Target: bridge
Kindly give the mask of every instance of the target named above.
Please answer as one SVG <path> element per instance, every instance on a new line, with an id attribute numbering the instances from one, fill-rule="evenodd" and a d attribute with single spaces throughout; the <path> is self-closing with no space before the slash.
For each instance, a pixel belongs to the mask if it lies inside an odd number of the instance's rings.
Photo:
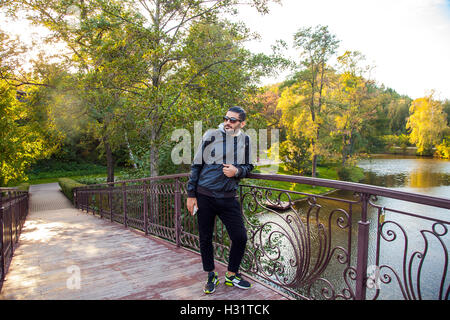
<path id="1" fill-rule="evenodd" d="M 448 231 L 450 199 L 433 197 L 355 183 L 297 176 L 253 174 L 240 187 L 239 196 L 249 235 L 248 247 L 241 267 L 243 273 L 255 284 L 251 290 L 245 291 L 223 285 L 230 242 L 222 224 L 217 220 L 214 242 L 217 267 L 222 283 L 213 295 L 205 295 L 202 290 L 205 280 L 199 253 L 198 232 L 194 218 L 188 214 L 185 206 L 187 174 L 175 175 L 86 186 L 74 189 L 74 205 L 62 194 L 57 184 L 32 185 L 29 194 L 10 190 L 0 190 L 1 197 L 2 281 L 0 299 L 159 299 L 176 300 L 231 299 L 236 300 L 325 299 L 449 299 L 450 281 L 448 274 L 450 236 Z M 346 199 L 333 194 L 319 195 L 267 187 L 266 181 L 281 181 L 333 188 L 350 192 L 352 196 Z M 387 197 L 401 201 L 396 209 L 384 206 L 382 200 Z"/>
<path id="2" fill-rule="evenodd" d="M 70 201 L 61 193 L 57 183 L 52 184 L 32 185 L 30 189 L 30 212 L 24 224 L 18 244 L 4 281 L 0 299 L 54 300 L 93 299 L 165 299 L 176 300 L 191 299 L 195 300 L 208 299 L 253 299 L 286 299 L 286 296 L 258 282 L 254 282 L 252 290 L 245 291 L 221 285 L 217 289 L 214 295 L 203 295 L 203 286 L 207 277 L 203 271 L 200 256 L 192 251 L 177 246 L 153 236 L 147 236 L 131 228 L 125 228 L 119 224 L 95 217 L 74 208 Z M 218 264 L 217 270 L 221 276 L 221 283 L 227 267 L 223 264 Z"/>

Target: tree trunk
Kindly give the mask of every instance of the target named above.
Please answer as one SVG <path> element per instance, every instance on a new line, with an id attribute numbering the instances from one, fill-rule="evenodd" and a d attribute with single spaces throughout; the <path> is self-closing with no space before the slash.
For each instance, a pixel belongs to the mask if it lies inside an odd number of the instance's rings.
<path id="1" fill-rule="evenodd" d="M 155 125 L 153 125 L 151 129 L 151 135 L 150 156 L 150 177 L 154 177 L 158 176 L 159 170 L 159 150 L 157 144 L 157 130 Z"/>
<path id="2" fill-rule="evenodd" d="M 157 128 L 159 123 L 158 110 L 160 105 L 159 102 L 159 98 L 158 101 L 155 105 L 156 113 L 151 124 L 150 155 L 150 176 L 154 177 L 158 176 L 159 151 L 156 145 L 157 141 Z M 153 27 L 157 32 L 157 37 L 155 45 L 155 48 L 158 48 L 159 44 L 160 31 L 160 16 L 161 4 L 160 0 L 155 1 L 155 9 L 153 19 Z M 152 84 L 155 89 L 153 90 L 158 90 L 160 83 L 159 84 L 160 76 L 160 62 L 157 56 L 152 62 Z"/>
<path id="3" fill-rule="evenodd" d="M 318 132 L 317 132 L 315 137 L 311 139 L 312 151 L 312 156 L 313 154 L 312 161 L 312 177 L 316 177 L 317 157 L 316 143 L 318 142 Z M 310 106 L 311 114 L 311 118 L 313 123 L 317 122 L 316 121 L 316 114 L 314 109 L 314 105 L 312 105 Z M 313 99 L 311 103 L 315 103 Z"/>
<path id="4" fill-rule="evenodd" d="M 346 149 L 347 147 L 346 138 L 344 134 L 342 144 L 342 167 L 344 167 L 346 163 L 347 157 L 347 153 Z"/>
<path id="5" fill-rule="evenodd" d="M 134 169 L 137 169 L 138 167 L 135 158 L 131 149 L 127 135 L 126 131 L 125 134 L 125 140 L 127 147 L 130 159 L 130 160 L 132 163 Z"/>
<path id="6" fill-rule="evenodd" d="M 312 164 L 312 177 L 316 177 L 317 160 L 317 154 L 315 154 L 313 155 Z"/>
<path id="7" fill-rule="evenodd" d="M 346 162 L 348 159 L 353 153 L 353 146 L 354 142 L 353 135 L 351 132 L 349 137 L 345 136 L 343 138 L 342 158 L 342 166 L 344 167 L 346 164 Z"/>
<path id="8" fill-rule="evenodd" d="M 312 118 L 314 123 L 316 122 L 316 114 L 315 114 L 317 111 L 317 116 L 320 116 L 321 113 L 322 97 L 324 82 L 324 74 L 325 64 L 326 63 L 322 62 L 321 69 L 321 75 L 320 80 L 318 104 L 317 108 L 313 107 L 314 111 L 312 114 Z M 316 177 L 317 165 L 317 159 L 318 157 L 316 147 L 316 143 L 319 141 L 320 127 L 318 124 L 316 131 L 316 139 L 313 148 L 312 170 L 312 177 Z M 313 99 L 314 97 L 314 89 L 313 91 Z M 314 103 L 314 100 L 312 100 L 312 103 Z"/>
<path id="9" fill-rule="evenodd" d="M 159 176 L 158 175 L 158 165 L 159 157 L 158 150 L 156 146 L 152 145 L 150 148 L 150 176 L 153 177 Z"/>
<path id="10" fill-rule="evenodd" d="M 106 137 L 103 138 L 105 148 L 107 163 L 107 182 L 114 182 L 114 160 L 111 148 L 109 142 L 108 142 Z"/>

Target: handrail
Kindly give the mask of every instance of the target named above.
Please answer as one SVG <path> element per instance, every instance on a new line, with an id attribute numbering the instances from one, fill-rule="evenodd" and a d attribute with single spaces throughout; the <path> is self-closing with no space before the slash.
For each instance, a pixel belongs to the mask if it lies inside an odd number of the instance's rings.
<path id="1" fill-rule="evenodd" d="M 280 181 L 326 187 L 357 192 L 386 197 L 413 202 L 426 205 L 430 205 L 448 209 L 450 209 L 450 199 L 432 196 L 409 192 L 394 190 L 389 188 L 365 184 L 345 181 L 309 177 L 303 176 L 289 175 L 271 174 L 251 173 L 246 177 L 249 179 Z M 182 173 L 153 177 L 149 177 L 137 179 L 123 180 L 98 184 L 94 184 L 75 188 L 81 190 L 91 189 L 92 187 L 96 187 L 110 185 L 158 180 L 188 177 L 190 173 Z"/>
<path id="2" fill-rule="evenodd" d="M 370 194 L 372 195 L 383 196 L 406 201 L 415 202 L 420 204 L 436 206 L 441 208 L 450 209 L 450 199 L 437 197 L 415 193 L 394 190 L 389 188 L 365 184 L 343 181 L 290 175 L 266 174 L 256 174 L 250 173 L 247 178 L 254 179 L 290 182 L 304 184 L 319 186 Z"/>
<path id="3" fill-rule="evenodd" d="M 180 178 L 184 177 L 188 177 L 191 173 L 182 173 L 180 174 L 173 174 L 161 176 L 151 177 L 141 178 L 137 179 L 121 180 L 113 182 L 108 182 L 97 184 L 90 184 L 86 186 L 78 187 L 77 187 L 73 189 L 82 190 L 89 189 L 93 187 L 103 186 L 128 183 L 142 182 L 155 180 L 170 179 Z"/>

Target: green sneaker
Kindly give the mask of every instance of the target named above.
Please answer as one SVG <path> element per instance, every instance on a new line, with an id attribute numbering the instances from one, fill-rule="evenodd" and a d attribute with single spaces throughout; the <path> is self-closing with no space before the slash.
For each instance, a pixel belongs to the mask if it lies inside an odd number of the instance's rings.
<path id="1" fill-rule="evenodd" d="M 229 286 L 234 286 L 245 290 L 251 288 L 252 285 L 247 281 L 243 279 L 242 278 L 240 274 L 236 273 L 235 275 L 231 276 L 226 275 L 225 278 L 225 284 Z"/>
<path id="2" fill-rule="evenodd" d="M 215 292 L 215 288 L 219 285 L 218 273 L 216 272 L 209 272 L 207 282 L 204 287 L 204 293 L 209 294 L 211 294 Z"/>

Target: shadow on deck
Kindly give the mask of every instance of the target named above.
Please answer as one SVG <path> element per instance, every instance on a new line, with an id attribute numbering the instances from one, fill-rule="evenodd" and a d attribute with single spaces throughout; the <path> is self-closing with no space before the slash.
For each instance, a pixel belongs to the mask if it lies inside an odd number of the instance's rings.
<path id="1" fill-rule="evenodd" d="M 60 191 L 59 186 L 55 184 L 35 185 L 31 187 L 30 211 L 24 226 L 0 295 L 0 299 L 57 300 L 146 299 L 189 300 L 215 299 L 252 300 L 270 300 L 287 299 L 284 295 L 254 280 L 252 289 L 246 291 L 222 285 L 226 267 L 222 264 L 216 264 L 220 277 L 221 283 L 213 295 L 205 295 L 202 290 L 207 275 L 202 270 L 201 258 L 198 254 L 183 248 L 178 248 L 174 245 L 158 238 L 125 228 L 121 225 L 97 218 L 75 209 Z"/>

